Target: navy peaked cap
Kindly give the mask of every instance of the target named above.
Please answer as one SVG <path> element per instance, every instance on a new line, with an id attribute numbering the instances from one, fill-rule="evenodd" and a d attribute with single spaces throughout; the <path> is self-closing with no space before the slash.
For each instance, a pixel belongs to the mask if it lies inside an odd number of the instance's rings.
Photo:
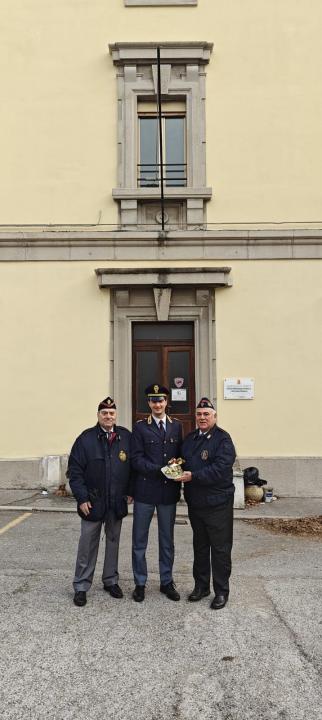
<path id="1" fill-rule="evenodd" d="M 155 383 L 146 387 L 145 391 L 145 395 L 146 395 L 148 399 L 165 398 L 169 395 L 169 390 L 164 386 Z"/>

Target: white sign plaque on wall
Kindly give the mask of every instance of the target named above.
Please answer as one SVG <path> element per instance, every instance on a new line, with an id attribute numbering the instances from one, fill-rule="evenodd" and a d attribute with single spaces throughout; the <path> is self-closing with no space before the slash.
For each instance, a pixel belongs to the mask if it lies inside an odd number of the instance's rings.
<path id="1" fill-rule="evenodd" d="M 254 399 L 254 378 L 238 378 L 224 378 L 224 400 L 249 400 Z"/>
<path id="2" fill-rule="evenodd" d="M 176 402 L 181 401 L 186 401 L 187 399 L 187 390 L 182 388 L 171 388 L 171 400 Z"/>

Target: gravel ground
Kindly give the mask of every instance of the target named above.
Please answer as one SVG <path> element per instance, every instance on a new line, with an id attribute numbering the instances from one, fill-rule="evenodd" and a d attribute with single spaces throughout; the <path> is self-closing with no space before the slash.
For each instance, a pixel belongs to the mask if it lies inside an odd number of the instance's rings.
<path id="1" fill-rule="evenodd" d="M 187 603 L 187 596 L 193 585 L 191 574 L 192 555 L 190 527 L 187 523 L 176 525 L 176 555 L 175 578 L 182 600 L 175 604 L 159 593 L 156 522 L 152 523 L 148 562 L 150 572 L 146 601 L 138 605 L 131 600 L 133 585 L 130 554 L 131 518 L 124 520 L 120 558 L 121 583 L 125 594 L 124 600 L 115 600 L 102 590 L 100 575 L 103 557 L 101 547 L 95 579 L 85 608 L 76 608 L 72 602 L 72 580 L 80 523 L 74 513 L 28 513 L 21 523 L 0 534 L 2 550 L 0 562 L 1 634 L 0 659 L 2 716 L 7 720 L 100 720 L 110 717 L 117 720 L 196 720 L 322 720 L 321 672 L 322 668 L 321 545 L 309 538 L 278 535 L 243 521 L 235 521 L 234 563 L 229 604 L 219 612 L 209 610 L 210 597 L 195 604 Z M 0 530 L 22 513 L 0 512 Z"/>

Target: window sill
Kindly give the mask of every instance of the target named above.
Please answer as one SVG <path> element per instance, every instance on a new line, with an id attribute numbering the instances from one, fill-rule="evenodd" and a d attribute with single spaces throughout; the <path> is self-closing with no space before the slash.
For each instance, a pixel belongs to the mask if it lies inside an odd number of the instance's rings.
<path id="1" fill-rule="evenodd" d="M 198 0 L 124 0 L 125 6 L 195 6 L 198 4 Z"/>
<path id="2" fill-rule="evenodd" d="M 210 200 L 212 196 L 212 188 L 208 187 L 195 188 L 191 187 L 164 187 L 164 195 L 165 199 L 169 198 L 182 200 L 192 198 L 198 198 L 206 200 Z M 137 188 L 114 188 L 112 191 L 112 195 L 115 200 L 147 200 L 160 198 L 160 188 Z"/>

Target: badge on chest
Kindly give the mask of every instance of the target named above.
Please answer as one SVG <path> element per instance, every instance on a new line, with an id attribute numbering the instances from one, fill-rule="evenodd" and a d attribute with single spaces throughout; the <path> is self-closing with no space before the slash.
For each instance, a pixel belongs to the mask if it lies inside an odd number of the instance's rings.
<path id="1" fill-rule="evenodd" d="M 201 459 L 203 460 L 207 460 L 209 456 L 208 450 L 202 450 L 201 455 Z"/>
<path id="2" fill-rule="evenodd" d="M 123 462 L 125 462 L 127 459 L 127 455 L 125 451 L 124 450 L 120 450 L 119 455 L 119 459 Z"/>

